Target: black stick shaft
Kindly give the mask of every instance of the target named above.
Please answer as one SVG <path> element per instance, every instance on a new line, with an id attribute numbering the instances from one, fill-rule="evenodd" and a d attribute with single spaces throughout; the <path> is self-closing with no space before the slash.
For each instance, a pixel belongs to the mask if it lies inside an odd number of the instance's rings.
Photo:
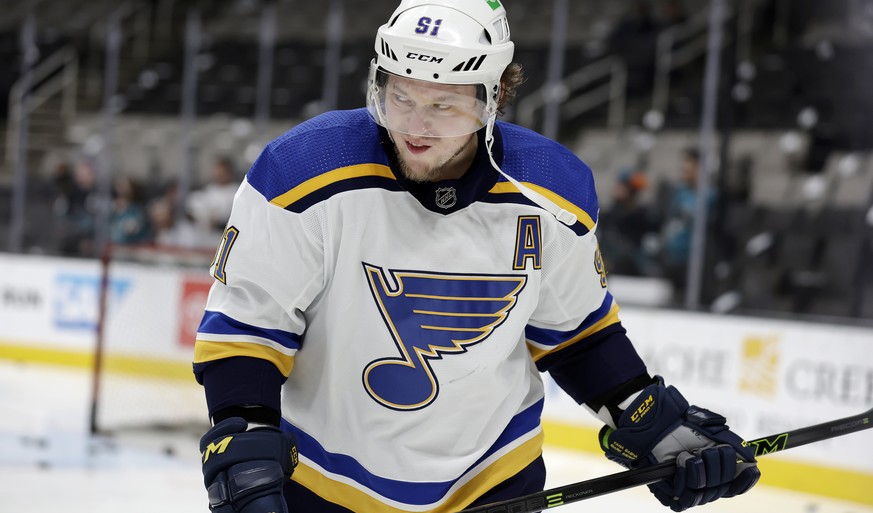
<path id="1" fill-rule="evenodd" d="M 771 453 L 785 450 L 864 430 L 873 427 L 873 408 L 863 413 L 856 415 L 790 431 L 753 440 L 748 443 L 756 446 L 756 456 L 761 456 Z"/>
<path id="2" fill-rule="evenodd" d="M 651 483 L 673 476 L 676 462 L 668 461 L 653 466 L 616 473 L 527 495 L 514 499 L 497 502 L 463 510 L 458 513 L 532 513 L 637 486 Z M 868 429 L 873 427 L 873 408 L 861 414 L 751 440 L 747 443 L 755 446 L 756 457 Z"/>

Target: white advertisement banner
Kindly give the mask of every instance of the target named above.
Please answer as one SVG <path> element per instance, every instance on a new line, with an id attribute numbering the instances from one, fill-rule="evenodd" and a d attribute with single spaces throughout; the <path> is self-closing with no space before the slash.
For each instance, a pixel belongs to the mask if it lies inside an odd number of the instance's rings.
<path id="1" fill-rule="evenodd" d="M 2 300 L 0 311 L 0 336 L 5 341 L 17 343 L 32 343 L 76 349 L 89 349 L 93 347 L 94 332 L 97 322 L 99 282 L 99 265 L 94 261 L 28 256 L 0 255 L 0 265 L 5 270 L 0 275 L 0 296 Z"/>
<path id="2" fill-rule="evenodd" d="M 676 386 L 690 402 L 726 416 L 732 429 L 747 439 L 760 437 L 861 413 L 873 407 L 873 329 L 813 323 L 629 308 L 624 308 L 620 315 L 630 337 L 652 374 L 662 374 L 668 384 Z M 867 432 L 813 444 L 782 453 L 777 456 L 871 472 L 873 468 L 873 446 Z M 598 428 L 601 423 L 568 397 L 548 379 L 545 417 Z"/>
<path id="3" fill-rule="evenodd" d="M 0 255 L 0 264 L 8 271 L 0 276 L 0 343 L 19 345 L 33 344 L 42 347 L 93 352 L 96 342 L 101 282 L 100 264 L 95 261 L 27 256 Z M 114 354 L 139 355 L 190 362 L 196 329 L 203 311 L 211 280 L 205 269 L 198 271 L 120 263 L 113 265 L 107 287 L 107 302 L 104 341 L 106 348 Z"/>

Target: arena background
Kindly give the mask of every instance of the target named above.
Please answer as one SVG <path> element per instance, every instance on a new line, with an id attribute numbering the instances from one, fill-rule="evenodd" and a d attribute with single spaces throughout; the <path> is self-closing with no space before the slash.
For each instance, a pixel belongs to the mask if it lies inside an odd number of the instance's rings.
<path id="1" fill-rule="evenodd" d="M 221 233 L 231 192 L 267 142 L 303 120 L 326 110 L 361 107 L 375 30 L 397 5 L 387 0 L 202 0 L 0 0 L 0 327 L 0 483 L 0 510 L 27 512 L 63 508 L 70 511 L 206 510 L 196 457 L 195 435 L 205 422 L 202 394 L 190 374 L 191 337 L 209 284 L 208 265 Z M 861 412 L 873 406 L 873 79 L 873 0 L 744 0 L 504 0 L 526 83 L 504 117 L 567 144 L 593 169 L 601 206 L 598 230 L 611 288 L 623 308 L 622 319 L 653 371 L 663 373 L 693 400 L 727 414 L 734 428 L 750 438 Z M 714 503 L 706 510 L 873 512 L 873 433 L 862 433 L 764 458 L 762 486 L 740 502 Z M 599 458 L 594 420 L 549 383 L 545 426 L 553 486 L 620 470 Z M 600 507 L 662 510 L 642 489 L 603 499 Z"/>

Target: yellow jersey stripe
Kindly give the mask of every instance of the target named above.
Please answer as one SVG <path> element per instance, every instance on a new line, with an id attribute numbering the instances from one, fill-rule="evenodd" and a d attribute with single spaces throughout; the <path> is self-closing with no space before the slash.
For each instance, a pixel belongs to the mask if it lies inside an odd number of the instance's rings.
<path id="1" fill-rule="evenodd" d="M 525 186 L 541 194 L 553 202 L 560 207 L 576 215 L 578 221 L 582 223 L 589 231 L 594 229 L 595 223 L 592 217 L 579 207 L 555 193 L 541 186 L 527 182 L 520 182 Z M 517 193 L 521 193 L 511 182 L 499 182 L 488 192 L 494 194 Z"/>
<path id="2" fill-rule="evenodd" d="M 546 355 L 565 348 L 611 325 L 618 323 L 620 320 L 618 316 L 619 308 L 618 304 L 614 303 L 609 312 L 604 317 L 594 324 L 580 333 L 568 340 L 548 349 L 543 349 L 528 342 L 528 348 L 535 361 L 537 361 Z"/>
<path id="3" fill-rule="evenodd" d="M 377 176 L 392 179 L 396 179 L 389 167 L 379 164 L 368 163 L 344 167 L 313 177 L 281 195 L 272 199 L 269 203 L 285 208 L 308 195 L 322 188 L 344 180 L 368 176 Z"/>
<path id="4" fill-rule="evenodd" d="M 485 468 L 469 481 L 463 485 L 445 501 L 435 508 L 426 513 L 452 513 L 462 509 L 495 486 L 518 473 L 542 454 L 543 434 L 541 428 L 537 434 Z M 415 509 L 400 509 L 384 503 L 355 487 L 329 478 L 301 461 L 290 478 L 327 500 L 354 511 L 366 511 L 370 513 L 407 513 L 411 511 L 422 511 Z"/>
<path id="5" fill-rule="evenodd" d="M 293 369 L 294 357 L 282 353 L 268 346 L 253 343 L 235 342 L 216 342 L 197 340 L 195 345 L 194 364 L 208 362 L 226 358 L 241 356 L 259 358 L 273 363 L 284 376 L 288 377 Z"/>

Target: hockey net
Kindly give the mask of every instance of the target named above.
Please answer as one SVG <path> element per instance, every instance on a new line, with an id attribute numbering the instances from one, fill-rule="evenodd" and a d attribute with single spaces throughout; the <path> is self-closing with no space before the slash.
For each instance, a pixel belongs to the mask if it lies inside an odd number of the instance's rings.
<path id="1" fill-rule="evenodd" d="M 203 388 L 197 384 L 192 372 L 193 347 L 197 329 L 213 279 L 208 271 L 213 255 L 212 251 L 160 246 L 116 246 L 107 247 L 102 260 L 101 287 L 91 406 L 91 431 L 96 434 L 177 430 L 201 434 L 209 427 Z"/>

